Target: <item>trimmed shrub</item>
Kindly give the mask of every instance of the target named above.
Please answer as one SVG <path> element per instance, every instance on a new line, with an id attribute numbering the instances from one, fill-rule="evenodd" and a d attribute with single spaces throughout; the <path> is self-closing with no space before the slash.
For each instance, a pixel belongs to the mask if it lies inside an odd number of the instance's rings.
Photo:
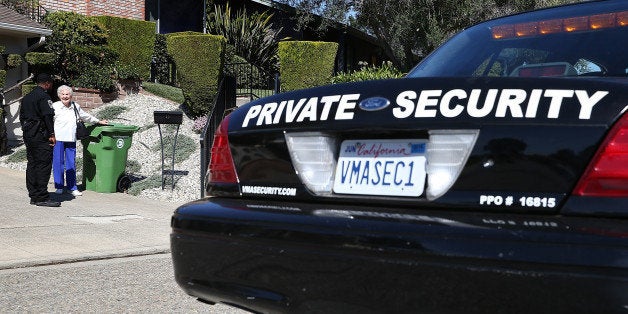
<path id="1" fill-rule="evenodd" d="M 31 92 L 37 85 L 33 83 L 26 83 L 22 85 L 22 96 L 24 96 Z"/>
<path id="2" fill-rule="evenodd" d="M 53 31 L 52 35 L 47 38 L 45 47 L 47 52 L 57 55 L 53 69 L 56 70 L 52 74 L 58 74 L 62 81 L 76 86 L 99 89 L 103 91 L 109 91 L 116 88 L 115 82 L 111 78 L 107 81 L 106 76 L 110 74 L 119 55 L 107 46 L 107 33 L 105 27 L 93 18 L 70 12 L 57 11 L 45 15 L 43 23 Z"/>
<path id="3" fill-rule="evenodd" d="M 398 70 L 389 62 L 384 62 L 381 67 L 370 66 L 366 65 L 362 65 L 360 70 L 349 73 L 340 73 L 332 78 L 331 82 L 332 84 L 341 83 L 362 81 L 375 80 L 397 78 L 401 78 L 405 74 Z"/>
<path id="4" fill-rule="evenodd" d="M 153 94 L 173 101 L 181 105 L 185 100 L 182 93 L 181 89 L 179 88 L 163 84 L 146 82 L 143 82 L 142 85 L 145 91 L 149 92 Z"/>
<path id="5" fill-rule="evenodd" d="M 10 68 L 16 68 L 20 66 L 24 61 L 24 60 L 21 55 L 17 54 L 9 54 L 7 58 L 7 66 Z"/>
<path id="6" fill-rule="evenodd" d="M 127 159 L 126 172 L 131 174 L 138 173 L 140 172 L 141 168 L 142 165 L 136 160 L 133 160 L 129 159 L 128 161 Z"/>
<path id="7" fill-rule="evenodd" d="M 0 89 L 3 89 L 6 83 L 7 70 L 0 70 Z"/>
<path id="8" fill-rule="evenodd" d="M 196 117 L 205 115 L 211 111 L 217 92 L 218 85 L 223 66 L 225 46 L 226 42 L 223 36 L 210 35 L 195 33 L 186 33 L 182 34 L 177 33 L 167 36 L 167 45 L 168 53 L 172 56 L 177 68 L 177 80 L 183 93 L 184 99 L 184 104 L 187 108 L 191 117 Z"/>
<path id="9" fill-rule="evenodd" d="M 99 16 L 94 18 L 101 23 L 106 28 L 108 36 L 108 47 L 114 51 L 119 55 L 118 63 L 117 67 L 119 79 L 137 79 L 148 80 L 150 76 L 150 65 L 155 43 L 155 30 L 156 26 L 155 22 L 134 20 L 110 16 Z"/>
<path id="10" fill-rule="evenodd" d="M 113 69 L 109 67 L 97 66 L 91 66 L 83 69 L 83 74 L 70 81 L 70 85 L 93 89 L 97 89 L 103 92 L 112 92 L 117 90 L 118 88 L 115 82 L 112 78 Z"/>
<path id="11" fill-rule="evenodd" d="M 170 65 L 172 61 L 172 57 L 168 54 L 167 50 L 166 35 L 162 34 L 155 34 L 155 45 L 153 55 L 154 78 L 158 83 L 171 85 L 175 83 L 172 82 Z"/>
<path id="12" fill-rule="evenodd" d="M 116 62 L 115 69 L 116 76 L 118 80 L 144 80 L 148 77 L 144 77 L 142 73 L 143 71 L 142 67 L 138 67 L 134 65 L 130 64 L 125 64 L 121 62 Z"/>
<path id="13" fill-rule="evenodd" d="M 137 196 L 144 190 L 162 187 L 162 175 L 160 174 L 158 175 L 156 174 L 151 176 L 140 181 L 133 182 L 133 183 L 126 193 Z M 166 179 L 171 179 L 170 175 L 163 178 Z M 172 183 L 167 183 L 170 184 Z"/>
<path id="14" fill-rule="evenodd" d="M 107 36 L 106 29 L 99 23 L 95 19 L 81 15 L 77 13 L 60 11 L 56 11 L 47 14 L 44 18 L 43 23 L 54 31 L 50 36 L 46 38 L 46 48 L 51 52 L 65 52 L 64 46 L 68 44 L 81 45 L 107 45 Z"/>
<path id="15" fill-rule="evenodd" d="M 57 60 L 57 55 L 53 53 L 45 52 L 27 52 L 24 58 L 29 66 L 40 67 L 51 67 Z"/>
<path id="16" fill-rule="evenodd" d="M 175 163 L 179 163 L 184 161 L 188 159 L 197 149 L 196 145 L 197 141 L 188 136 L 179 134 L 177 138 L 177 144 L 174 156 Z M 172 148 L 174 144 L 175 137 L 174 134 L 169 134 L 163 136 L 163 146 L 164 152 L 172 152 Z M 151 149 L 153 152 L 157 152 L 161 151 L 162 147 L 161 140 L 152 146 Z M 164 159 L 172 162 L 172 154 L 164 153 Z"/>
<path id="17" fill-rule="evenodd" d="M 338 49 L 338 44 L 333 42 L 288 41 L 279 43 L 279 58 L 281 78 L 282 83 L 281 86 L 282 91 L 288 91 L 307 88 L 329 84 L 333 75 L 336 53 Z"/>
<path id="18" fill-rule="evenodd" d="M 7 162 L 12 163 L 17 163 L 27 161 L 27 155 L 25 147 L 24 149 L 19 149 L 14 152 L 7 158 Z"/>
<path id="19" fill-rule="evenodd" d="M 115 105 L 113 106 L 108 106 L 103 108 L 96 113 L 96 117 L 100 120 L 112 120 L 118 118 L 118 116 L 128 110 L 129 109 L 124 106 Z"/>

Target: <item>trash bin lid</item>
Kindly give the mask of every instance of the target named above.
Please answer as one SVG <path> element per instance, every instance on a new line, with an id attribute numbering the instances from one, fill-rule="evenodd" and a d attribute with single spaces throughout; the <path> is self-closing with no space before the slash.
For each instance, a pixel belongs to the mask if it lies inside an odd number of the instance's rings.
<path id="1" fill-rule="evenodd" d="M 110 124 L 106 125 L 96 125 L 93 129 L 90 134 L 92 136 L 97 136 L 102 133 L 120 133 L 131 134 L 136 131 L 140 129 L 139 128 L 138 126 L 131 125 L 115 124 Z"/>

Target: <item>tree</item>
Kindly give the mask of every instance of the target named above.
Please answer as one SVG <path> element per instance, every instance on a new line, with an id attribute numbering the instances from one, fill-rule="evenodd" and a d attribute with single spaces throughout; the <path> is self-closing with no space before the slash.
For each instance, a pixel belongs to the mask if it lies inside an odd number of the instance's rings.
<path id="1" fill-rule="evenodd" d="M 307 27 L 321 29 L 328 27 L 334 22 L 339 22 L 361 30 L 375 37 L 387 56 L 396 68 L 406 71 L 412 67 L 422 58 L 447 39 L 465 27 L 486 19 L 551 5 L 573 2 L 578 0 L 344 0 L 278 0 L 298 9 L 297 19 L 299 28 Z M 325 19 L 315 19 L 313 13 Z"/>
<path id="2" fill-rule="evenodd" d="M 328 27 L 337 22 L 346 25 L 351 25 L 355 17 L 356 11 L 361 8 L 363 0 L 275 0 L 278 2 L 286 4 L 297 9 L 297 14 L 294 20 L 296 21 L 298 29 L 309 28 L 316 31 L 323 31 Z M 322 16 L 324 19 L 317 18 Z M 381 1 L 384 3 L 387 1 Z"/>
<path id="3" fill-rule="evenodd" d="M 119 55 L 107 47 L 107 34 L 105 28 L 92 18 L 83 16 L 76 13 L 59 11 L 46 14 L 43 23 L 52 30 L 52 35 L 47 38 L 45 46 L 46 51 L 55 54 L 57 58 L 53 68 L 58 72 L 53 73 L 59 75 L 62 81 L 71 85 L 99 89 L 103 91 L 112 91 L 117 88 L 111 77 L 113 66 Z"/>
<path id="4" fill-rule="evenodd" d="M 272 14 L 268 14 L 267 12 L 248 14 L 246 9 L 239 10 L 235 15 L 232 12 L 228 2 L 225 7 L 219 6 L 215 6 L 213 11 L 208 14 L 207 21 L 207 29 L 210 34 L 220 35 L 224 37 L 229 45 L 233 46 L 237 55 L 242 57 L 252 64 L 268 73 L 274 73 L 277 69 L 277 44 L 279 40 L 277 36 L 281 31 L 281 28 L 274 29 L 271 22 Z"/>

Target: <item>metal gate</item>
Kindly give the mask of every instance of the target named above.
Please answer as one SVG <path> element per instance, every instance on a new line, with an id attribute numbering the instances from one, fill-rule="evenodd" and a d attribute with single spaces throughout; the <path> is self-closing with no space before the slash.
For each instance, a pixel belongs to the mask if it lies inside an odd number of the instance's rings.
<path id="1" fill-rule="evenodd" d="M 231 63 L 229 64 L 225 64 L 224 73 L 225 75 L 234 77 L 236 82 L 236 96 L 239 98 L 245 98 L 250 101 L 256 99 L 276 94 L 279 89 L 279 75 L 266 73 L 249 63 Z"/>

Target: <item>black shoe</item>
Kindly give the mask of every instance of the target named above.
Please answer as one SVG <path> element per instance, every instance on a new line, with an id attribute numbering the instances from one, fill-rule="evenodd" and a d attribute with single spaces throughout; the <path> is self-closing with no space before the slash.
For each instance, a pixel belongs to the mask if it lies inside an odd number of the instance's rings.
<path id="1" fill-rule="evenodd" d="M 31 204 L 38 206 L 55 207 L 60 207 L 60 202 L 48 200 L 47 201 L 43 201 L 35 202 L 31 201 Z"/>

